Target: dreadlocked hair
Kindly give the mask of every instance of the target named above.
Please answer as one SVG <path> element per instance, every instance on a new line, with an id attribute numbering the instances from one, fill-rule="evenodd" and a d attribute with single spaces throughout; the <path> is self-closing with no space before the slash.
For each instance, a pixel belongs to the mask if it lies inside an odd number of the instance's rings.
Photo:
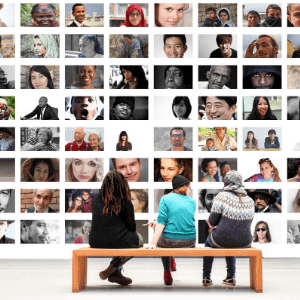
<path id="1" fill-rule="evenodd" d="M 103 211 L 103 215 L 108 215 L 109 211 L 112 215 L 113 212 L 118 216 L 121 210 L 122 205 L 127 201 L 131 201 L 131 195 L 128 183 L 124 176 L 119 172 L 115 170 L 108 172 L 104 179 L 102 184 L 101 191 L 102 200 L 105 204 Z"/>

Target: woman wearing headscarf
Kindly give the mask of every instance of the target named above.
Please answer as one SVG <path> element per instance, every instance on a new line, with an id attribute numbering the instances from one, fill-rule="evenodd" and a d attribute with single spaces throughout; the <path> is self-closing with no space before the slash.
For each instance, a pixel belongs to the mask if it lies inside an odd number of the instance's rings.
<path id="1" fill-rule="evenodd" d="M 208 222 L 210 233 L 205 243 L 205 247 L 220 248 L 244 248 L 251 247 L 252 237 L 250 229 L 251 224 L 254 217 L 254 203 L 253 199 L 249 197 L 242 183 L 242 176 L 236 171 L 229 171 L 224 178 L 224 189 L 215 197 Z M 235 286 L 236 282 L 235 278 L 236 262 L 236 257 L 225 257 L 227 269 L 227 276 L 222 282 L 224 285 Z M 213 283 L 210 277 L 214 257 L 203 257 L 203 286 L 211 286 Z"/>
<path id="2" fill-rule="evenodd" d="M 121 23 L 120 27 L 146 27 L 145 19 L 143 10 L 142 9 L 138 4 L 132 4 L 127 8 L 126 13 L 126 21 L 123 23 Z"/>
<path id="3" fill-rule="evenodd" d="M 102 48 L 100 47 L 100 43 L 97 38 L 93 35 L 85 35 L 81 37 L 79 41 L 79 48 L 81 53 L 78 54 L 78 58 L 103 58 L 104 52 Z"/>

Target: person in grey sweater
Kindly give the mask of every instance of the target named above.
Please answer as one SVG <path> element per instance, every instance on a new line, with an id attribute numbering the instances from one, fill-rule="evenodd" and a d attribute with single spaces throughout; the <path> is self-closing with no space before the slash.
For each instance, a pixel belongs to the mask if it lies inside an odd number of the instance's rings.
<path id="1" fill-rule="evenodd" d="M 253 199 L 249 197 L 242 183 L 242 176 L 236 171 L 229 171 L 224 178 L 224 188 L 215 198 L 208 221 L 209 229 L 210 233 L 205 243 L 205 247 L 220 248 L 244 248 L 251 247 L 252 237 L 250 228 L 254 215 L 254 204 Z M 236 257 L 226 257 L 227 276 L 222 283 L 231 286 L 235 286 L 236 282 L 235 277 L 236 261 Z M 211 286 L 213 283 L 210 277 L 214 257 L 203 257 L 203 286 Z"/>

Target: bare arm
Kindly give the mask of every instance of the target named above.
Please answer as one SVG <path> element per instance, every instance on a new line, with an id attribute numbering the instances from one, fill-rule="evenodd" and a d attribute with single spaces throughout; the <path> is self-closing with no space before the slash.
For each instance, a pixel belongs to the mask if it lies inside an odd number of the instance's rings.
<path id="1" fill-rule="evenodd" d="M 159 223 L 157 223 L 155 227 L 155 230 L 154 235 L 150 244 L 148 248 L 151 249 L 155 249 L 158 241 L 165 227 L 166 226 Z"/>

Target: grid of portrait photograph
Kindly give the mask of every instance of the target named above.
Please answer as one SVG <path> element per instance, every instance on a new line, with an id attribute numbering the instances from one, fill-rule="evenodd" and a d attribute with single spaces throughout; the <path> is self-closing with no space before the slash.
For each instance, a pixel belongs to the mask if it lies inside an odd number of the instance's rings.
<path id="1" fill-rule="evenodd" d="M 300 27 L 300 3 L 273 2 L 243 2 L 207 1 L 188 3 L 164 3 L 151 1 L 140 3 L 83 1 L 79 2 L 37 3 L 16 1 L 0 3 L 0 177 L 0 244 L 2 257 L 21 258 L 30 256 L 36 244 L 45 244 L 45 253 L 51 257 L 69 258 L 72 250 L 82 246 L 88 246 L 92 223 L 93 201 L 99 201 L 103 180 L 109 171 L 116 170 L 124 176 L 129 185 L 137 231 L 145 247 L 149 245 L 155 232 L 148 224 L 157 219 L 161 198 L 172 192 L 172 181 L 175 175 L 182 175 L 190 184 L 189 196 L 195 201 L 196 246 L 203 247 L 209 232 L 207 220 L 214 205 L 214 199 L 224 188 L 224 179 L 227 173 L 234 170 L 239 171 L 247 194 L 253 201 L 255 208 L 254 218 L 251 224 L 252 246 L 262 249 L 264 257 L 299 256 L 299 251 L 288 244 L 300 244 L 300 186 L 300 59 L 300 33 L 296 27 Z M 20 251 L 14 251 L 2 244 L 12 244 Z M 56 244 L 58 252 L 51 251 L 50 244 Z"/>

